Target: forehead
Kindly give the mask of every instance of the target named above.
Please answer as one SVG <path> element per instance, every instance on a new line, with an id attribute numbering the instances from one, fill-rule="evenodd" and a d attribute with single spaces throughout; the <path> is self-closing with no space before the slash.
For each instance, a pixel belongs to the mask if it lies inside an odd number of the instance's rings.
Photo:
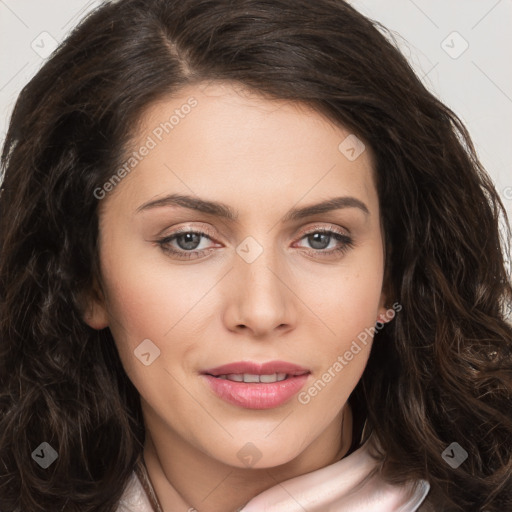
<path id="1" fill-rule="evenodd" d="M 233 203 L 238 197 L 241 209 L 248 201 L 263 206 L 270 196 L 285 201 L 296 202 L 302 198 L 307 202 L 335 191 L 358 196 L 366 202 L 375 202 L 376 194 L 373 179 L 373 162 L 370 149 L 346 129 L 334 124 L 321 114 L 302 103 L 271 99 L 237 84 L 218 82 L 187 86 L 174 95 L 160 99 L 145 110 L 135 128 L 125 163 L 130 159 L 133 166 L 116 190 L 114 195 L 124 190 L 124 197 L 140 202 L 173 191 L 212 197 Z"/>

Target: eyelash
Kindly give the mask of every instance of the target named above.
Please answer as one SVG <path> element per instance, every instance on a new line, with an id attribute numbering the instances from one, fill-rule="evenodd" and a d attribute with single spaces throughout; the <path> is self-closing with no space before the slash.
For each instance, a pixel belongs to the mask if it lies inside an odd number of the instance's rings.
<path id="1" fill-rule="evenodd" d="M 170 235 L 156 241 L 163 251 L 180 259 L 192 259 L 192 256 L 197 255 L 194 259 L 201 258 L 205 252 L 210 252 L 214 249 L 194 250 L 190 251 L 180 250 L 176 250 L 170 247 L 169 243 L 184 234 L 193 234 L 202 236 L 211 240 L 213 238 L 208 232 L 198 231 L 188 228 L 183 228 L 176 231 Z M 342 246 L 327 251 L 322 249 L 311 249 L 307 250 L 308 254 L 320 255 L 320 257 L 331 257 L 337 255 L 342 255 L 354 246 L 353 240 L 348 236 L 338 231 L 324 228 L 316 228 L 303 234 L 299 240 L 318 233 L 329 235 L 344 244 Z"/>

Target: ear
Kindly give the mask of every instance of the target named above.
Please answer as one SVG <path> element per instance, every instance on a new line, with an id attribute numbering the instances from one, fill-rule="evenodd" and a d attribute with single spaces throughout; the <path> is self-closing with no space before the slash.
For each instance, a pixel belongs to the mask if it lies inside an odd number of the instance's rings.
<path id="1" fill-rule="evenodd" d="M 379 305 L 378 313 L 376 321 L 383 324 L 390 322 L 402 308 L 402 307 L 397 301 L 391 306 L 388 301 L 388 293 L 384 289 L 381 295 Z"/>
<path id="2" fill-rule="evenodd" d="M 99 330 L 108 327 L 109 323 L 105 300 L 104 295 L 95 278 L 92 288 L 82 302 L 83 302 L 82 317 L 85 323 L 94 329 Z"/>
<path id="3" fill-rule="evenodd" d="M 384 324 L 390 322 L 394 318 L 395 314 L 395 310 L 389 307 L 386 307 L 387 302 L 386 297 L 382 293 L 381 298 L 379 305 L 378 313 L 376 321 Z"/>
<path id="4" fill-rule="evenodd" d="M 389 260 L 391 253 L 390 247 L 388 247 L 388 253 L 386 256 L 385 269 L 378 312 L 376 322 L 384 324 L 388 323 L 395 317 L 396 313 L 402 309 L 402 306 L 397 302 L 390 306 L 391 301 L 390 297 L 396 296 L 395 290 L 391 283 L 391 278 Z"/>

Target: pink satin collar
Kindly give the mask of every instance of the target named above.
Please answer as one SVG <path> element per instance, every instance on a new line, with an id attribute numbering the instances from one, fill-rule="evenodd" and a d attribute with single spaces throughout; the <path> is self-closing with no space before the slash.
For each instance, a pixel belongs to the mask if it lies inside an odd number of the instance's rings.
<path id="1" fill-rule="evenodd" d="M 323 468 L 288 480 L 267 490 L 255 497 L 243 508 L 241 512 L 297 512 L 327 512 L 331 511 L 356 512 L 415 512 L 424 500 L 430 489 L 429 482 L 422 480 L 399 486 L 386 483 L 378 473 L 368 478 L 369 473 L 376 466 L 376 462 L 368 452 L 370 439 L 364 445 L 339 461 Z"/>

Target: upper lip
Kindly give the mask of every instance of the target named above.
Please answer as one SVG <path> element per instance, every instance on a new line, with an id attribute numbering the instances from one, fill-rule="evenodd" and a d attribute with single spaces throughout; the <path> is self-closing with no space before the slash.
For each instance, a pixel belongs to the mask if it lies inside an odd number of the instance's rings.
<path id="1" fill-rule="evenodd" d="M 236 374 L 270 375 L 276 373 L 284 373 L 290 375 L 299 375 L 309 373 L 309 370 L 298 365 L 283 361 L 276 360 L 263 363 L 244 361 L 230 363 L 206 370 L 200 373 L 207 374 L 214 376 Z"/>

